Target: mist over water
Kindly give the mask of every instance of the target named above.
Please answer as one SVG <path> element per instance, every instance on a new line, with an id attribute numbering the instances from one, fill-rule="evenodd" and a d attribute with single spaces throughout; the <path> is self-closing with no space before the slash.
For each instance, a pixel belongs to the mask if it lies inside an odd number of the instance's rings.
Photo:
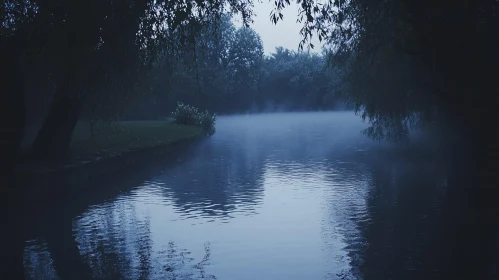
<path id="1" fill-rule="evenodd" d="M 426 279 L 445 275 L 447 269 L 442 262 L 445 253 L 442 202 L 447 190 L 446 168 L 437 160 L 421 157 L 410 159 L 383 152 L 387 147 L 368 140 L 361 132 L 367 125 L 351 112 L 289 113 L 218 117 L 216 134 L 184 154 L 177 157 L 175 165 L 158 163 L 116 178 L 110 185 L 123 185 L 122 191 L 102 199 L 96 199 L 78 208 L 69 200 L 64 215 L 57 219 L 42 217 L 38 227 L 30 229 L 25 242 L 25 268 L 28 279 L 53 279 L 88 269 L 94 278 L 151 279 L 196 279 L 200 278 L 237 279 Z M 55 247 L 65 247 L 65 253 L 50 251 Z M 72 253 L 68 246 L 76 248 Z"/>

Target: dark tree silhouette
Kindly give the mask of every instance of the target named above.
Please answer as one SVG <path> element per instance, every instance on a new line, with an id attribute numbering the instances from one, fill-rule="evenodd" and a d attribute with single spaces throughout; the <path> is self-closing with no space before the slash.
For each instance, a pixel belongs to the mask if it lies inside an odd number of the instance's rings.
<path id="1" fill-rule="evenodd" d="M 27 68 L 43 64 L 43 74 L 54 76 L 56 81 L 56 89 L 45 120 L 33 146 L 34 155 L 42 159 L 63 158 L 67 153 L 72 132 L 81 113 L 84 102 L 95 98 L 88 98 L 95 89 L 114 82 L 123 85 L 122 89 L 134 91 L 143 77 L 151 68 L 160 62 L 165 50 L 188 42 L 193 32 L 208 19 L 217 18 L 227 10 L 233 14 L 241 14 L 246 25 L 251 17 L 251 1 L 132 1 L 73 1 L 45 0 L 27 1 L 4 1 L 0 6 L 1 41 L 2 61 L 10 61 L 2 65 L 3 71 L 11 72 L 7 95 L 13 100 L 22 100 L 24 93 L 21 84 L 31 77 L 26 77 Z M 19 141 L 14 136 L 14 141 L 8 149 L 16 150 Z M 13 106 L 21 112 L 21 102 L 9 102 Z M 118 96 L 128 99 L 129 95 L 121 92 Z M 23 120 L 15 124 L 22 130 Z M 103 95 L 113 91 L 99 91 Z M 175 40 L 169 40 L 175 32 Z"/>
<path id="2" fill-rule="evenodd" d="M 363 0 L 343 1 L 329 0 L 322 5 L 317 1 L 300 1 L 303 42 L 302 47 L 313 36 L 318 36 L 320 40 L 326 40 L 332 47 L 332 63 L 348 69 L 346 77 L 349 83 L 348 94 L 361 114 L 371 122 L 372 126 L 366 133 L 375 138 L 388 138 L 396 141 L 403 140 L 411 127 L 421 125 L 445 131 L 449 136 L 446 143 L 459 141 L 463 144 L 479 144 L 479 140 L 490 139 L 490 143 L 495 143 L 498 98 L 498 87 L 491 70 L 499 61 L 496 49 L 499 45 L 499 18 L 497 14 L 499 7 L 497 1 L 446 1 L 416 1 L 408 0 L 386 1 L 369 1 Z M 275 23 L 280 20 L 279 12 L 290 3 L 286 0 L 276 1 L 276 7 L 271 18 Z"/>

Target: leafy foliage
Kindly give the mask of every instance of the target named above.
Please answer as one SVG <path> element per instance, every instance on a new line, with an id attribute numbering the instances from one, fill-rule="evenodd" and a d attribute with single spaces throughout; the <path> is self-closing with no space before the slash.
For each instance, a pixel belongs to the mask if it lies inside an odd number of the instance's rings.
<path id="1" fill-rule="evenodd" d="M 220 113 L 239 113 L 290 110 L 303 110 L 334 109 L 343 103 L 339 95 L 340 86 L 337 73 L 332 69 L 325 68 L 327 51 L 320 55 L 293 51 L 278 47 L 275 52 L 269 55 L 263 54 L 263 46 L 259 35 L 248 27 L 236 28 L 227 14 L 221 18 L 200 29 L 195 38 L 196 46 L 195 52 L 181 51 L 173 62 L 155 71 L 156 80 L 152 97 L 142 100 L 137 108 L 129 114 L 129 118 L 158 118 L 164 114 L 164 107 L 175 111 L 175 103 L 182 102 L 204 110 Z"/>
<path id="2" fill-rule="evenodd" d="M 499 62 L 499 34 L 497 30 L 499 23 L 499 2 L 486 0 L 470 1 L 427 1 L 405 0 L 383 1 L 359 0 L 342 1 L 332 0 L 299 0 L 299 22 L 303 23 L 301 49 L 316 35 L 331 48 L 329 64 L 332 68 L 341 68 L 344 92 L 361 116 L 369 121 L 373 126 L 365 132 L 375 138 L 387 138 L 396 142 L 405 140 L 409 130 L 416 127 L 427 129 L 436 125 L 443 131 L 455 129 L 461 130 L 465 127 L 478 127 L 471 132 L 469 128 L 467 134 L 481 133 L 490 129 L 476 116 L 487 115 L 487 119 L 497 119 L 497 94 L 499 90 L 494 77 L 487 71 Z M 291 3 L 286 0 L 277 0 L 270 19 L 274 22 L 282 21 L 281 11 Z M 468 108 L 482 108 L 480 114 Z"/>
<path id="3" fill-rule="evenodd" d="M 216 115 L 212 113 L 209 113 L 207 110 L 203 112 L 198 112 L 196 123 L 196 124 L 201 126 L 205 132 L 209 135 L 213 135 L 215 132 Z"/>
<path id="4" fill-rule="evenodd" d="M 198 123 L 198 109 L 189 105 L 184 104 L 180 102 L 177 105 L 176 110 L 172 113 L 175 123 L 179 124 L 190 125 L 194 125 Z"/>
<path id="5" fill-rule="evenodd" d="M 72 100 L 79 110 L 72 110 L 77 116 L 94 122 L 101 121 L 114 121 L 120 119 L 136 102 L 149 94 L 158 69 L 165 68 L 181 54 L 193 53 L 197 48 L 195 38 L 203 26 L 226 14 L 233 15 L 241 15 L 246 26 L 252 19 L 252 1 L 241 0 L 231 1 L 155 1 L 151 0 L 133 1 L 92 0 L 87 1 L 35 0 L 23 0 L 21 1 L 3 1 L 0 5 L 0 58 L 2 71 L 13 72 L 22 81 L 37 81 L 26 93 L 11 92 L 7 94 L 17 95 L 24 94 L 28 102 L 37 100 L 42 93 L 47 100 Z M 62 133 L 55 133 L 66 142 L 71 138 L 65 135 L 72 132 L 74 122 Z M 58 125 L 53 121 L 45 122 L 43 127 L 52 127 Z M 50 120 L 65 119 L 75 119 L 62 116 Z M 40 130 L 51 134 L 52 130 Z M 53 106 L 48 109 L 54 112 Z"/>
<path id="6" fill-rule="evenodd" d="M 210 113 L 207 111 L 203 112 L 192 106 L 178 102 L 176 109 L 172 114 L 175 123 L 179 124 L 188 125 L 196 125 L 201 126 L 207 135 L 213 135 L 215 132 L 215 126 L 216 118 L 215 114 Z"/>
<path id="7" fill-rule="evenodd" d="M 181 101 L 216 112 L 234 112 L 261 111 L 270 104 L 296 110 L 330 108 L 340 94 L 349 99 L 360 115 L 374 126 L 365 132 L 375 138 L 403 139 L 411 128 L 432 125 L 438 120 L 456 118 L 461 124 L 469 119 L 481 123 L 473 114 L 460 114 L 468 100 L 471 92 L 476 92 L 470 106 L 477 108 L 487 104 L 486 114 L 491 117 L 496 111 L 498 86 L 492 72 L 476 71 L 494 67 L 498 62 L 498 2 L 485 0 L 471 1 L 464 0 L 454 5 L 449 0 L 429 1 L 404 0 L 382 1 L 360 0 L 299 0 L 298 22 L 302 23 L 300 49 L 315 47 L 308 42 L 315 36 L 326 43 L 329 70 L 319 70 L 318 65 L 324 65 L 324 57 L 291 54 L 293 58 L 287 62 L 285 52 L 271 58 L 265 57 L 260 36 L 247 27 L 253 18 L 253 0 L 181 1 L 96 1 L 25 0 L 21 1 L 4 1 L 0 6 L 0 56 L 4 70 L 22 73 L 24 80 L 45 84 L 45 89 L 27 92 L 31 97 L 42 93 L 49 96 L 63 84 L 71 84 L 71 89 L 64 93 L 85 104 L 81 112 L 85 119 L 114 120 L 129 114 L 130 109 L 142 99 L 149 98 L 173 104 Z M 283 20 L 282 10 L 291 4 L 289 0 L 276 0 L 270 18 L 273 23 Z M 242 16 L 245 27 L 236 30 L 230 19 L 237 14 Z M 169 92 L 167 99 L 158 92 Z"/>
<path id="8" fill-rule="evenodd" d="M 340 100 L 335 95 L 335 87 L 333 83 L 333 73 L 326 69 L 325 60 L 325 56 L 292 51 L 279 47 L 275 52 L 265 58 L 263 70 L 265 73 L 261 83 L 261 98 L 267 105 L 282 107 L 287 110 L 306 110 L 329 109 L 334 108 Z"/>

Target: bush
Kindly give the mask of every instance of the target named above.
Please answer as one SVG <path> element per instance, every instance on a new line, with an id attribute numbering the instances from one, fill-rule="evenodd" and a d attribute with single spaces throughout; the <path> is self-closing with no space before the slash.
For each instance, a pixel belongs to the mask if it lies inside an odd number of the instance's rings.
<path id="1" fill-rule="evenodd" d="M 172 113 L 174 121 L 174 123 L 178 124 L 189 125 L 196 125 L 201 126 L 207 135 L 212 135 L 215 133 L 215 129 L 216 115 L 208 112 L 208 111 L 201 112 L 196 108 L 192 106 L 184 104 L 180 102 L 177 105 L 176 110 Z"/>
<path id="2" fill-rule="evenodd" d="M 187 105 L 184 104 L 180 102 L 177 105 L 176 109 L 173 113 L 174 122 L 178 124 L 189 125 L 196 125 L 198 121 L 198 113 L 199 115 L 197 108 Z"/>
<path id="3" fill-rule="evenodd" d="M 215 129 L 216 115 L 208 112 L 209 111 L 204 111 L 206 112 L 202 112 L 198 113 L 197 121 L 197 125 L 200 125 L 203 129 L 208 135 L 212 135 L 215 133 Z"/>

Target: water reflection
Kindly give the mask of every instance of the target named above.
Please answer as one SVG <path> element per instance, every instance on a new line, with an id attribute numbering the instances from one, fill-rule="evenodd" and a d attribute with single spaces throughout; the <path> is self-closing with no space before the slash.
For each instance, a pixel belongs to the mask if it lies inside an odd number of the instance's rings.
<path id="1" fill-rule="evenodd" d="M 23 264 L 25 268 L 25 275 L 26 279 L 55 279 L 53 280 L 59 279 L 56 273 L 53 265 L 53 261 L 50 254 L 47 250 L 46 242 L 42 240 L 28 240 L 26 243 L 25 251 L 23 259 Z"/>
<path id="2" fill-rule="evenodd" d="M 210 264 L 211 254 L 210 243 L 204 244 L 204 254 L 200 260 L 193 258 L 188 250 L 179 248 L 174 242 L 170 242 L 159 251 L 154 253 L 154 259 L 150 259 L 151 255 L 147 255 L 144 259 L 144 248 L 140 246 L 137 248 L 129 248 L 124 250 L 120 247 L 124 243 L 113 242 L 105 244 L 101 240 L 97 240 L 92 245 L 86 244 L 81 244 L 86 251 L 82 253 L 87 261 L 93 272 L 91 276 L 81 276 L 78 271 L 74 271 L 70 279 L 175 279 L 217 279 L 215 276 L 206 272 L 206 266 Z M 25 279 L 50 279 L 57 280 L 61 279 L 58 275 L 53 265 L 53 261 L 51 257 L 45 242 L 41 240 L 29 240 L 26 245 L 23 264 L 25 268 Z"/>
<path id="3" fill-rule="evenodd" d="M 220 118 L 217 133 L 214 137 L 196 146 L 179 164 L 166 166 L 159 163 L 147 168 L 148 172 L 117 178 L 111 185 L 123 185 L 123 190 L 102 200 L 85 200 L 77 196 L 69 202 L 63 213 L 47 215 L 49 221 L 29 230 L 39 241 L 31 241 L 25 248 L 25 268 L 29 275 L 41 275 L 39 279 L 89 279 L 196 279 L 201 278 L 234 279 L 419 279 L 440 278 L 453 268 L 446 264 L 452 242 L 441 242 L 449 235 L 445 203 L 449 189 L 443 164 L 434 159 L 417 156 L 410 159 L 383 151 L 384 147 L 366 140 L 359 132 L 365 125 L 349 113 L 319 113 L 315 114 L 283 114 L 264 116 Z"/>
<path id="4" fill-rule="evenodd" d="M 209 142 L 200 144 L 193 152 L 198 156 L 187 164 L 178 168 L 168 171 L 148 182 L 145 182 L 144 186 L 156 187 L 161 186 L 162 196 L 175 205 L 175 211 L 185 218 L 197 218 L 201 216 L 227 220 L 235 213 L 254 214 L 256 205 L 261 202 L 263 194 L 262 176 L 263 172 L 263 153 L 248 154 L 238 146 L 214 145 Z"/>
<path id="5" fill-rule="evenodd" d="M 73 225 L 73 230 L 76 234 L 75 238 L 77 243 L 79 244 L 80 252 L 84 257 L 86 262 L 91 269 L 93 277 L 99 279 L 122 279 L 128 277 L 131 279 L 147 279 L 151 258 L 151 245 L 149 225 L 149 217 L 137 212 L 134 203 L 118 198 L 114 203 L 95 208 L 91 208 L 81 217 L 77 217 Z M 130 235 L 133 231 L 134 235 Z"/>
<path id="6" fill-rule="evenodd" d="M 410 163 L 393 159 L 382 160 L 378 159 L 375 164 L 370 166 L 369 192 L 366 198 L 365 211 L 370 220 L 366 221 L 358 219 L 357 223 L 364 246 L 359 248 L 360 255 L 357 267 L 366 279 L 412 279 L 431 278 L 431 268 L 429 264 L 429 256 L 435 255 L 428 246 L 431 230 L 438 227 L 437 221 L 440 211 L 440 202 L 445 190 L 444 172 L 438 164 L 424 161 Z"/>

